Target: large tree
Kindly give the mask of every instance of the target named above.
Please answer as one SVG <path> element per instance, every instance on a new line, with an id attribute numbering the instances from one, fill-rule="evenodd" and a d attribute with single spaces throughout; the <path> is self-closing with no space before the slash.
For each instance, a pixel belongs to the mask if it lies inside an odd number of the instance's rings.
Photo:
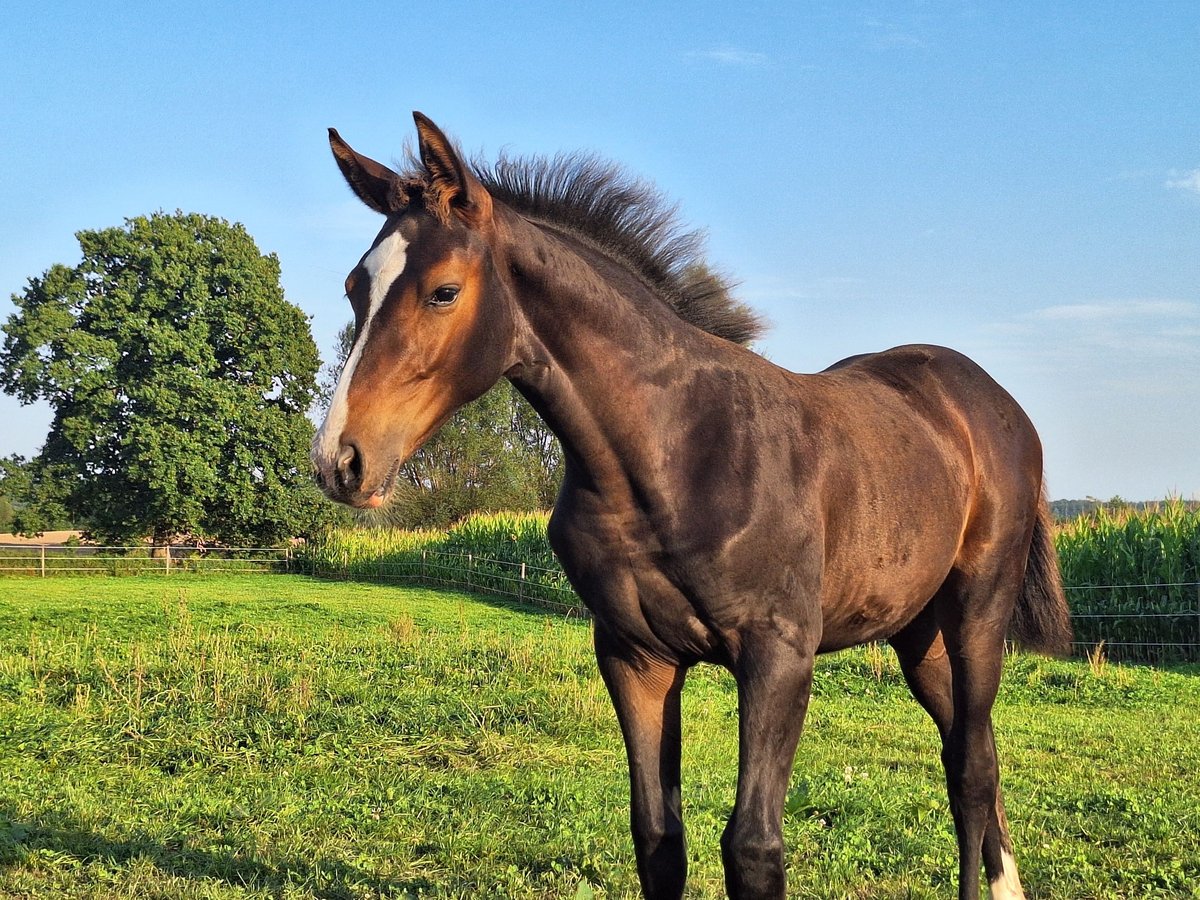
<path id="1" fill-rule="evenodd" d="M 326 514 L 312 486 L 307 455 L 313 428 L 305 413 L 312 401 L 319 359 L 304 313 L 284 299 L 277 257 L 261 253 L 243 226 L 209 216 L 178 213 L 128 219 L 123 227 L 77 233 L 83 259 L 77 266 L 55 265 L 12 297 L 17 309 L 4 326 L 5 340 L 0 356 L 0 387 L 25 402 L 46 399 L 55 412 L 43 450 L 30 462 L 31 491 L 17 518 L 23 531 L 38 530 L 62 510 L 87 521 L 95 537 L 112 541 L 151 537 L 157 544 L 180 536 L 229 544 L 270 543 L 313 529 Z"/>
<path id="2" fill-rule="evenodd" d="M 443 527 L 473 512 L 546 509 L 553 504 L 561 480 L 562 454 L 557 440 L 537 414 L 507 381 L 502 381 L 484 395 L 456 412 L 447 423 L 401 467 L 392 503 L 382 512 L 363 515 L 369 521 L 384 521 L 407 527 Z M 338 333 L 332 362 L 320 387 L 320 406 L 328 407 L 341 369 L 353 345 L 355 335 L 353 321 Z"/>

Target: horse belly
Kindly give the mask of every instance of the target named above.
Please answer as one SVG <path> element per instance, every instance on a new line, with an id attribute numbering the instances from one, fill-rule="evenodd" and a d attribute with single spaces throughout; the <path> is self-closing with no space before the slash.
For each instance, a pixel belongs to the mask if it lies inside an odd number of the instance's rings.
<path id="1" fill-rule="evenodd" d="M 830 652 L 868 642 L 887 639 L 902 629 L 926 606 L 945 579 L 945 571 L 938 576 L 913 581 L 907 584 L 897 584 L 892 581 L 881 585 L 861 584 L 835 594 L 827 594 L 823 602 L 823 630 L 818 652 Z"/>
<path id="2" fill-rule="evenodd" d="M 822 581 L 823 634 L 819 651 L 826 652 L 892 636 L 907 624 L 924 608 L 944 582 L 954 564 L 961 536 L 961 513 L 945 528 L 903 528 L 899 518 L 891 528 L 865 529 L 865 538 L 827 559 Z"/>

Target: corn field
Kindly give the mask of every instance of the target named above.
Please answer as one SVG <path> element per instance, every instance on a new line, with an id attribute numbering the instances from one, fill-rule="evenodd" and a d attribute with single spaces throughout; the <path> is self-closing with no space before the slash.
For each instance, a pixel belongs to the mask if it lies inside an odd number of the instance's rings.
<path id="1" fill-rule="evenodd" d="M 1102 640 L 1110 657 L 1133 661 L 1200 661 L 1200 511 L 1176 499 L 1146 511 L 1103 509 L 1060 526 L 1055 537 L 1079 650 L 1094 647 Z"/>
<path id="2" fill-rule="evenodd" d="M 581 612 L 581 607 L 546 540 L 548 513 L 492 513 L 472 515 L 445 531 L 380 529 L 336 530 L 296 553 L 297 569 L 318 575 L 362 579 L 401 580 L 472 590 L 516 598 L 521 601 L 565 612 Z"/>

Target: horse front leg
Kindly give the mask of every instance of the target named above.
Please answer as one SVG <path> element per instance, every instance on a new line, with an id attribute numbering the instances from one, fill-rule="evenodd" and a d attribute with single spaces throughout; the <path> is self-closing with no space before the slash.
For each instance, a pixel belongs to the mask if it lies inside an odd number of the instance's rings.
<path id="1" fill-rule="evenodd" d="M 775 633 L 743 640 L 741 656 L 735 668 L 739 699 L 739 773 L 734 811 L 721 840 L 727 894 L 734 900 L 778 900 L 785 896 L 786 878 L 782 832 L 782 814 L 787 788 L 811 690 L 815 648 L 798 646 Z"/>
<path id="2" fill-rule="evenodd" d="M 598 621 L 595 628 L 595 648 L 600 671 L 612 699 L 624 738 L 629 765 L 631 802 L 631 827 L 640 882 L 646 900 L 681 900 L 686 880 L 687 862 L 680 792 L 680 766 L 681 744 L 680 696 L 686 672 L 683 666 L 645 657 L 617 644 Z"/>

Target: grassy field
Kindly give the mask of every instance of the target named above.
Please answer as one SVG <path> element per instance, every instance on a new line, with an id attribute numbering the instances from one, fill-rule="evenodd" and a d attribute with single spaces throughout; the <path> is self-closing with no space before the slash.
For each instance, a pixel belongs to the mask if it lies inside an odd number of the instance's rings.
<path id="1" fill-rule="evenodd" d="M 276 576 L 0 580 L 0 898 L 116 898 L 635 897 L 624 758 L 613 714 L 590 657 L 588 624 L 500 606 L 467 595 Z M 1012 657 L 996 714 L 1006 794 L 1022 871 L 1032 898 L 1200 898 L 1200 669 L 1173 671 Z M 954 847 L 932 725 L 908 696 L 889 652 L 854 651 L 822 660 L 785 817 L 793 898 L 940 898 L 949 896 Z M 685 690 L 685 803 L 692 860 L 690 898 L 722 897 L 717 838 L 734 796 L 736 705 L 730 678 L 701 668 Z"/>

